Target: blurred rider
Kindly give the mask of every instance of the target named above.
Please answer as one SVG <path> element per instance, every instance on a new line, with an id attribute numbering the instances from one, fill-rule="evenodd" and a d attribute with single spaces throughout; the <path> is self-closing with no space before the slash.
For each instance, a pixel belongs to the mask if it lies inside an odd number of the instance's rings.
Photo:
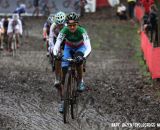
<path id="1" fill-rule="evenodd" d="M 50 15 L 47 20 L 44 24 L 43 29 L 43 39 L 46 44 L 47 52 L 47 56 L 49 56 L 48 48 L 49 46 L 49 36 L 51 24 L 53 23 L 54 17 L 55 16 Z"/>
<path id="2" fill-rule="evenodd" d="M 15 12 L 12 16 L 12 19 L 9 21 L 7 33 L 9 37 L 8 41 L 9 45 L 9 51 L 12 51 L 11 46 L 12 39 L 13 37 L 14 32 L 16 36 L 17 48 L 19 48 L 19 37 L 22 36 L 22 31 L 23 33 L 22 27 L 22 23 L 20 19 L 19 20 L 19 15 L 16 13 Z"/>
<path id="3" fill-rule="evenodd" d="M 49 37 L 49 46 L 48 50 L 49 50 L 52 56 L 53 56 L 52 49 L 53 51 L 54 45 L 55 43 L 58 35 L 60 31 L 65 25 L 65 20 L 66 16 L 64 12 L 60 11 L 61 12 L 56 13 L 54 21 L 52 25 L 51 25 Z M 61 62 L 57 60 L 55 60 L 55 63 L 53 63 L 55 66 L 55 81 L 54 86 L 55 86 L 59 85 L 60 81 L 61 66 Z M 60 48 L 63 49 L 63 48 L 64 47 Z"/>
<path id="4" fill-rule="evenodd" d="M 8 45 L 8 37 L 7 33 L 9 21 L 10 19 L 7 14 L 4 16 L 5 17 L 1 19 L 3 31 L 2 35 L 3 33 L 3 42 L 7 45 L 5 46 L 8 47 L 7 43 Z M 7 49 L 9 48 L 5 48 Z"/>
<path id="5" fill-rule="evenodd" d="M 26 5 L 24 4 L 20 4 L 20 6 L 15 9 L 13 13 L 18 13 L 20 16 L 22 13 L 26 13 Z"/>
<path id="6" fill-rule="evenodd" d="M 68 59 L 68 58 L 72 58 L 72 53 L 70 52 L 74 52 L 75 53 L 76 61 L 78 61 L 77 71 L 78 73 L 78 91 L 82 92 L 83 91 L 85 90 L 85 86 L 83 80 L 83 62 L 89 55 L 91 51 L 91 49 L 90 40 L 86 30 L 78 24 L 79 19 L 79 15 L 74 12 L 70 12 L 66 17 L 67 26 L 62 29 L 59 34 L 56 41 L 53 51 L 54 55 L 58 57 L 58 54 L 60 50 L 60 46 L 65 38 L 65 43 L 63 55 L 63 58 Z M 63 112 L 63 103 L 64 103 L 63 99 L 63 95 L 65 76 L 66 75 L 69 63 L 67 62 L 63 62 L 62 60 L 62 73 L 61 94 L 61 102 L 59 108 L 59 112 Z"/>
<path id="7" fill-rule="evenodd" d="M 2 35 L 4 32 L 3 28 L 2 21 L 0 21 L 0 50 L 3 50 L 3 44 L 2 39 Z"/>

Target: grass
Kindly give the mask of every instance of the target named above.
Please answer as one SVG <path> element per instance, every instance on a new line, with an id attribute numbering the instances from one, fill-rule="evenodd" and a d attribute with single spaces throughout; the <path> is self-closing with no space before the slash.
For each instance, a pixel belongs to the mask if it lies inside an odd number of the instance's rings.
<path id="1" fill-rule="evenodd" d="M 141 73 L 142 73 L 144 77 L 148 78 L 148 82 L 151 83 L 152 82 L 150 73 L 147 65 L 145 61 L 143 56 L 143 52 L 141 50 L 140 43 L 141 45 L 140 36 L 138 33 L 136 34 L 134 40 L 135 38 L 135 45 L 134 43 L 135 51 L 134 59 L 137 60 L 140 66 Z M 139 25 L 135 28 L 138 30 L 139 26 Z"/>
<path id="2" fill-rule="evenodd" d="M 132 27 L 129 21 L 125 22 L 122 22 L 118 20 L 108 20 L 108 18 L 105 22 L 105 20 L 98 20 L 91 23 L 93 24 L 88 24 L 84 25 L 88 32 L 91 39 L 92 48 L 98 50 L 96 49 L 106 50 L 106 48 L 105 46 L 110 46 L 114 51 L 118 51 L 120 49 L 132 49 L 133 46 L 134 50 L 134 54 L 133 59 L 137 61 L 140 67 L 140 70 L 143 76 L 148 78 L 149 80 L 151 79 L 150 74 L 147 70 L 147 66 L 143 58 L 142 53 L 140 47 L 140 36 L 137 32 L 139 28 L 139 24 L 135 24 L 134 28 L 133 25 Z M 103 46 L 103 44 L 107 44 L 105 45 Z"/>

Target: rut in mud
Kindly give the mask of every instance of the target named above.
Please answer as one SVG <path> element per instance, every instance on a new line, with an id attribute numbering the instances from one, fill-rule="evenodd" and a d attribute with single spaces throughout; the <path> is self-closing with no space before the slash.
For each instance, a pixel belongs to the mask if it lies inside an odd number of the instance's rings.
<path id="1" fill-rule="evenodd" d="M 57 91 L 53 86 L 54 78 L 46 54 L 45 48 L 42 48 L 42 29 L 45 18 L 28 20 L 26 21 L 30 28 L 29 33 L 29 37 L 25 39 L 26 42 L 22 44 L 21 48 L 20 48 L 16 57 L 12 57 L 6 52 L 1 52 L 0 63 L 0 129 L 3 130 L 77 130 L 110 130 L 121 129 L 119 128 L 112 128 L 110 123 L 119 122 L 117 123 L 128 122 L 140 122 L 144 123 L 159 122 L 160 118 L 160 112 L 158 111 L 160 107 L 159 102 L 155 97 L 157 88 L 155 89 L 152 83 L 148 81 L 148 79 L 142 75 L 141 69 L 138 63 L 134 58 L 136 52 L 135 47 L 135 38 L 139 38 L 136 33 L 137 27 L 132 27 L 128 21 L 124 22 L 119 21 L 112 16 L 114 15 L 106 16 L 106 10 L 101 10 L 94 14 L 87 15 L 81 20 L 81 24 L 86 27 L 90 36 L 93 48 L 92 52 L 87 62 L 87 71 L 84 77 L 88 90 L 82 94 L 80 98 L 79 117 L 77 120 L 71 120 L 69 124 L 64 124 L 62 116 L 59 112 L 58 114 Z M 137 128 L 129 128 L 133 130 Z"/>

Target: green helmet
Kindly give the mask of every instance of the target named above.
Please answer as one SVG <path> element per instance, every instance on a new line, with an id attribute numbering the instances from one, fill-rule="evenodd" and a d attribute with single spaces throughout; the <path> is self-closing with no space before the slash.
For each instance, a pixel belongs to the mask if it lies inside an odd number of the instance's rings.
<path id="1" fill-rule="evenodd" d="M 76 22 L 80 21 L 79 20 L 79 15 L 77 13 L 73 12 L 69 13 L 66 17 L 66 21 L 68 24 L 69 20 L 74 20 Z"/>

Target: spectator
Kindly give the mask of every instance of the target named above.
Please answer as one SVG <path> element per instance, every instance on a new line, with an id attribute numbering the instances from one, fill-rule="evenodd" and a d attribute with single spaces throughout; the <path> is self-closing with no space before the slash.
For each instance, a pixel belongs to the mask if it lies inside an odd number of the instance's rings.
<path id="1" fill-rule="evenodd" d="M 154 0 L 140 0 L 140 4 L 144 7 L 145 14 L 148 15 L 149 15 L 150 9 L 150 7 L 153 3 L 154 5 Z"/>
<path id="2" fill-rule="evenodd" d="M 34 15 L 39 16 L 39 0 L 33 0 L 33 4 L 34 8 L 33 15 L 34 17 Z"/>
<path id="3" fill-rule="evenodd" d="M 125 5 L 121 3 L 117 8 L 117 12 L 116 13 L 120 20 L 127 20 L 126 10 L 126 6 Z"/>
<path id="4" fill-rule="evenodd" d="M 150 42 L 153 42 L 156 47 L 158 44 L 158 26 L 157 19 L 158 21 L 157 12 L 158 10 L 155 4 L 153 4 L 150 6 L 150 10 L 148 16 L 147 14 L 148 18 L 147 20 L 144 24 L 144 28 L 147 34 L 149 35 L 150 32 Z"/>
<path id="5" fill-rule="evenodd" d="M 85 5 L 87 4 L 87 0 L 80 0 L 80 7 L 81 13 L 80 11 L 80 16 L 83 17 L 85 12 Z"/>
<path id="6" fill-rule="evenodd" d="M 128 13 L 129 17 L 133 22 L 134 16 L 134 8 L 136 4 L 136 0 L 127 0 L 128 6 Z"/>

